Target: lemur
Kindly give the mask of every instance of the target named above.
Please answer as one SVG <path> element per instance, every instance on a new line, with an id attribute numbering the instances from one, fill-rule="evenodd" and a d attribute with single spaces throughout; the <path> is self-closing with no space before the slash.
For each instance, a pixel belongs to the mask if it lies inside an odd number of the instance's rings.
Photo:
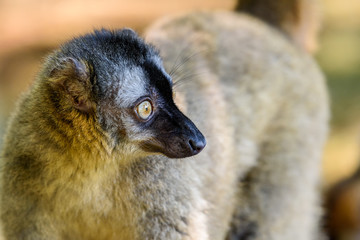
<path id="1" fill-rule="evenodd" d="M 308 41 L 308 17 L 302 10 L 310 10 L 307 0 L 275 1 L 255 0 L 238 2 L 237 12 L 219 11 L 203 11 L 175 16 L 160 20 L 147 29 L 144 40 L 131 30 L 101 30 L 69 40 L 49 56 L 32 86 L 21 98 L 11 119 L 6 134 L 2 156 L 1 197 L 1 217 L 5 239 L 171 239 L 214 240 L 223 239 L 310 240 L 319 238 L 319 221 L 321 214 L 318 186 L 321 154 L 327 131 L 328 111 L 327 95 L 323 75 L 306 50 L 315 45 Z"/>

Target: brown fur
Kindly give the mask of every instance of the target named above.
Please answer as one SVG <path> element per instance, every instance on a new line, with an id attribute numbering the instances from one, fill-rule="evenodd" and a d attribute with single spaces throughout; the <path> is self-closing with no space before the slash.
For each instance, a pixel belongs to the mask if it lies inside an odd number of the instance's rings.
<path id="1" fill-rule="evenodd" d="M 331 240 L 348 240 L 357 239 L 360 235 L 360 179 L 359 181 L 360 173 L 359 169 L 354 175 L 338 183 L 330 189 L 326 195 L 326 229 L 328 233 Z"/>

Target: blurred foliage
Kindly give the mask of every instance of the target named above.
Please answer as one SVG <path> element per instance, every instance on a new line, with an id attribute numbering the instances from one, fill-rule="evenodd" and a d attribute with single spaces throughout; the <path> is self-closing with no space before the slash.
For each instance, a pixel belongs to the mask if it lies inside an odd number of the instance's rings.
<path id="1" fill-rule="evenodd" d="M 319 52 L 318 59 L 319 63 L 324 71 L 328 81 L 329 91 L 330 91 L 332 115 L 332 126 L 337 130 L 348 125 L 359 123 L 360 115 L 360 28 L 355 31 L 335 30 L 327 29 L 324 33 L 322 39 L 322 47 L 324 50 Z"/>
<path id="2" fill-rule="evenodd" d="M 360 18 L 358 17 L 360 13 L 360 0 L 354 0 L 342 1 L 340 0 L 326 0 L 324 7 L 324 25 L 320 37 L 320 50 L 317 56 L 318 61 L 327 78 L 331 104 L 332 116 L 330 137 L 325 149 L 325 154 L 323 164 L 323 170 L 324 182 L 326 186 L 330 186 L 336 182 L 349 176 L 358 168 L 360 150 L 359 146 L 360 126 Z"/>

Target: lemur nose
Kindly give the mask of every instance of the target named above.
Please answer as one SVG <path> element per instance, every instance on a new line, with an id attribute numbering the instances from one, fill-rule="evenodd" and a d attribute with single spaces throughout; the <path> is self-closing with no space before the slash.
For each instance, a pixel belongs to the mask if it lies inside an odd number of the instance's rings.
<path id="1" fill-rule="evenodd" d="M 193 153 L 193 154 L 197 154 L 202 151 L 205 146 L 206 146 L 206 142 L 205 138 L 201 138 L 203 139 L 190 139 L 189 142 L 190 147 Z"/>

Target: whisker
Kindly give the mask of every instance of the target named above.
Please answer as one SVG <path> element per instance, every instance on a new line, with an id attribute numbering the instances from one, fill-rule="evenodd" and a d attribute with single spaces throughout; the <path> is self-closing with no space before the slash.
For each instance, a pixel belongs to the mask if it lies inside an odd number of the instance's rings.
<path id="1" fill-rule="evenodd" d="M 182 59 L 185 55 L 185 54 L 190 47 L 190 44 L 186 44 L 186 45 L 181 47 L 183 48 L 181 49 L 179 54 L 177 56 L 172 67 L 171 68 L 170 72 L 169 70 L 169 74 L 171 77 L 174 72 L 175 74 L 176 68 L 177 70 L 179 64 L 181 65 L 181 62 L 179 63 L 179 59 Z"/>
<path id="2" fill-rule="evenodd" d="M 200 61 L 196 58 L 200 55 L 204 55 L 204 54 L 213 52 L 213 49 L 201 49 L 195 52 L 190 53 L 188 50 L 191 45 L 189 44 L 181 48 L 181 51 L 176 58 L 172 67 L 170 71 L 169 70 L 169 74 L 173 79 L 173 85 L 174 89 L 187 82 L 199 76 L 205 72 L 199 72 L 199 67 L 201 70 L 201 63 L 205 63 L 204 61 Z M 195 64 L 189 64 L 192 60 Z"/>
<path id="3" fill-rule="evenodd" d="M 203 51 L 199 51 L 192 54 L 184 58 L 183 61 L 180 62 L 175 64 L 174 66 L 171 70 L 169 74 L 171 76 L 173 76 L 183 65 L 184 67 L 184 64 L 188 62 L 197 56 L 201 53 L 202 53 L 206 50 L 201 50 Z M 178 61 L 179 57 L 178 56 L 176 61 Z M 181 56 L 181 55 L 182 54 L 178 55 Z"/>
<path id="4" fill-rule="evenodd" d="M 183 76 L 179 76 L 178 78 L 174 80 L 174 83 L 173 88 L 175 89 L 187 82 L 188 82 L 193 79 L 206 73 L 208 72 L 206 71 L 202 71 L 204 72 L 200 72 L 184 74 Z"/>

